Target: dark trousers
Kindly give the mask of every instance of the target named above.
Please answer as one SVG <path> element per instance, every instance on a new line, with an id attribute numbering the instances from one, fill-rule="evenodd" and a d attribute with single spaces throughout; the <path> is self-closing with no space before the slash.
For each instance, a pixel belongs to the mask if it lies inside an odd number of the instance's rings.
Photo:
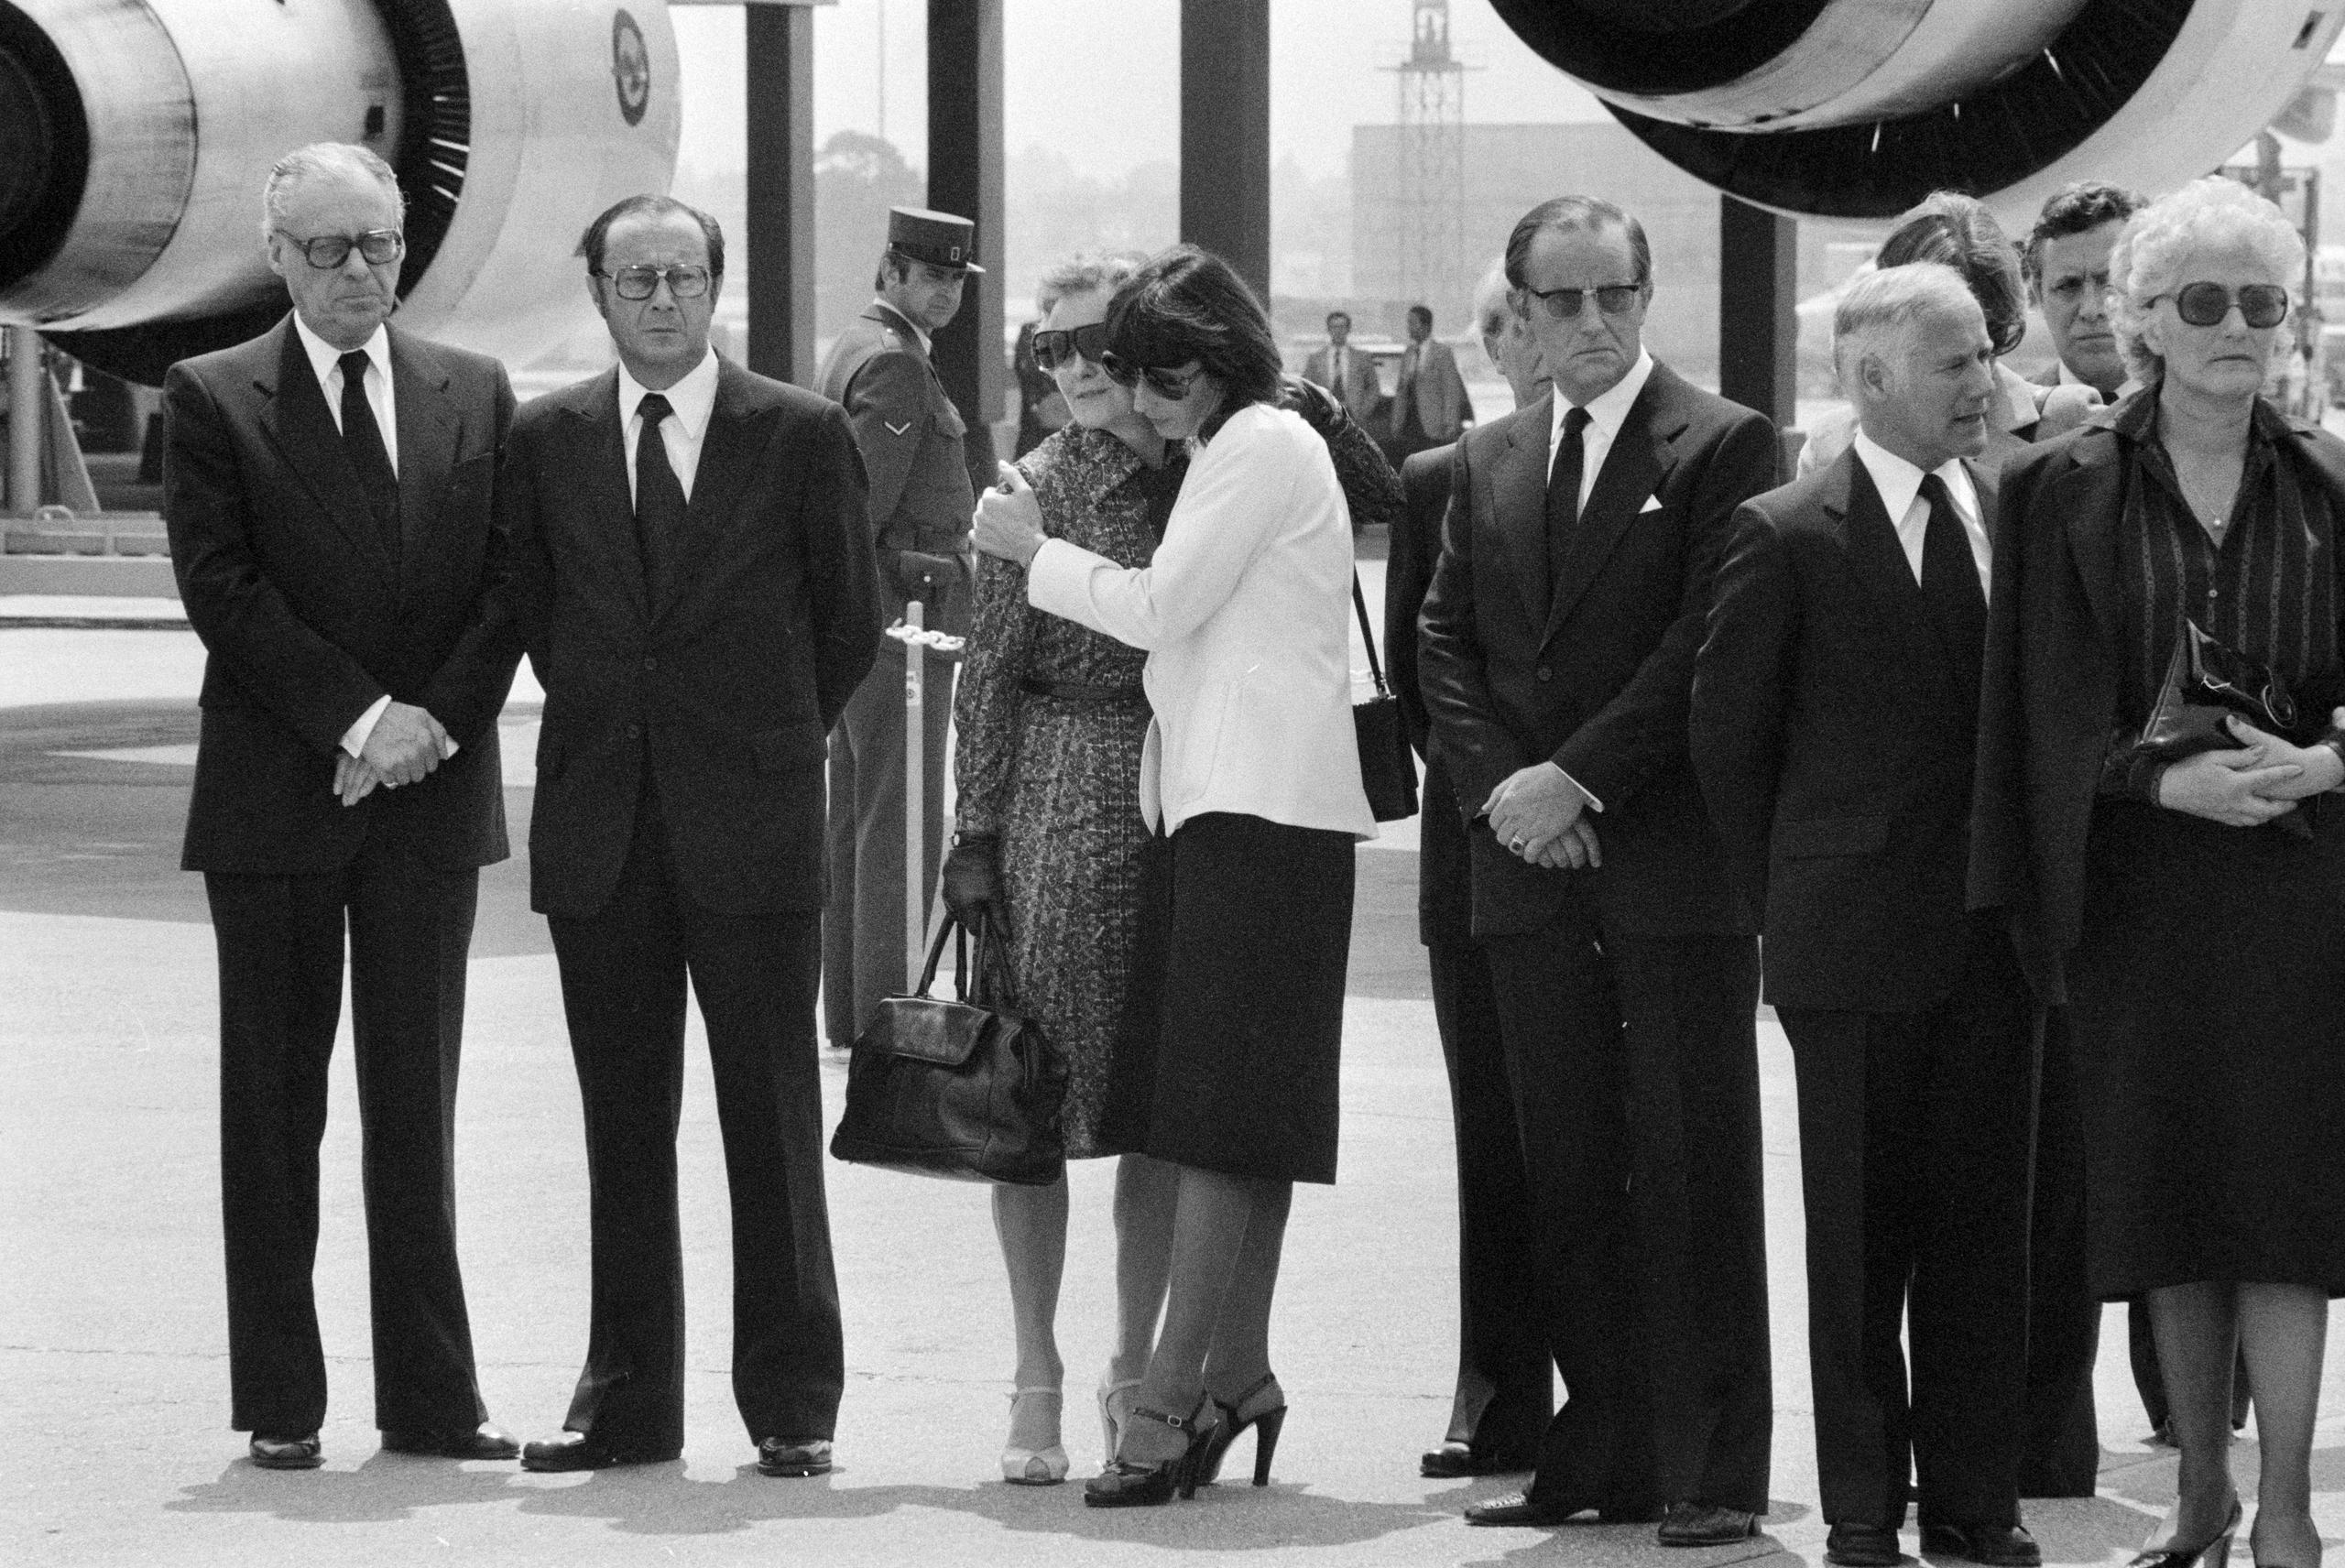
<path id="1" fill-rule="evenodd" d="M 1432 996 L 1451 1093 L 1456 1157 L 1459 1222 L 1460 1347 L 1453 1410 L 1445 1435 L 1508 1470 L 1531 1466 L 1553 1411 L 1553 1384 L 1534 1275 L 1535 1235 L 1529 1181 L 1523 1164 L 1496 1002 L 1487 959 L 1477 944 L 1438 942 L 1428 945 Z"/>
<path id="2" fill-rule="evenodd" d="M 1751 937 L 1658 937 L 1605 930 L 1584 902 L 1568 919 L 1540 933 L 1486 940 L 1538 1229 L 1539 1276 L 1549 1348 L 1565 1383 L 1565 1401 L 1547 1427 L 1531 1497 L 1550 1506 L 1639 1518 L 1679 1499 L 1765 1511 L 1772 1409 L 1756 1040 L 1757 943 Z"/>
<path id="3" fill-rule="evenodd" d="M 220 962 L 222 1182 L 234 1429 L 278 1436 L 303 1435 L 321 1427 L 329 1394 L 311 1281 L 319 1228 L 320 1149 L 327 1116 L 329 1067 L 342 996 L 346 928 L 368 1249 L 376 1425 L 387 1429 L 466 1432 L 483 1420 L 454 1236 L 453 1120 L 469 942 L 475 911 L 477 872 L 444 873 L 399 846 L 370 841 L 350 863 L 331 872 L 300 876 L 205 875 Z"/>
<path id="4" fill-rule="evenodd" d="M 883 643 L 878 659 L 852 697 L 830 736 L 826 835 L 828 899 L 823 916 L 822 963 L 824 1037 L 835 1047 L 852 1045 L 886 996 L 906 991 L 905 665 L 903 646 L 890 639 Z M 947 735 L 953 703 L 954 663 L 924 652 L 923 772 L 926 799 L 922 888 L 923 908 L 934 898 L 945 836 L 943 794 Z"/>
<path id="5" fill-rule="evenodd" d="M 684 1329 L 675 1147 L 681 1112 L 687 978 L 706 1027 L 728 1182 L 733 1261 L 733 1386 L 750 1439 L 830 1437 L 844 1380 L 843 1338 L 823 1175 L 822 1111 L 813 1019 L 818 935 L 813 914 L 720 915 L 695 907 L 675 889 L 657 802 L 648 790 L 637 811 L 637 831 L 612 898 L 595 916 L 550 918 L 584 1116 L 591 1196 L 591 1320 L 587 1358 L 564 1424 L 623 1455 L 666 1459 L 682 1449 Z"/>
<path id="6" fill-rule="evenodd" d="M 1949 996 L 1925 1010 L 1892 1013 L 1778 1007 L 1795 1060 L 1806 1236 L 1809 1345 L 1822 1508 L 1828 1523 L 1902 1524 L 1914 1474 L 1924 1523 L 2017 1523 L 2018 1429 L 2025 1388 L 2029 1168 L 2035 1080 L 2034 1008 L 2007 938 L 1991 919 L 1974 923 L 1965 971 Z"/>
<path id="7" fill-rule="evenodd" d="M 2094 1497 L 2100 1456 L 2093 1382 L 2102 1311 L 2087 1278 L 2084 1133 L 2078 1073 L 2062 1008 L 2054 1008 L 2044 1021 L 2031 1225 L 2031 1266 L 2026 1389 L 2019 1481 L 2020 1494 L 2028 1497 Z"/>

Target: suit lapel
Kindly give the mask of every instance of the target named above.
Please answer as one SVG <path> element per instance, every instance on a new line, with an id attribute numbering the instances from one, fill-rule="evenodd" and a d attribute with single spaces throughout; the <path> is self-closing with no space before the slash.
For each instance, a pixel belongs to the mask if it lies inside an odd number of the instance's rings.
<path id="1" fill-rule="evenodd" d="M 354 550 L 386 576 L 396 577 L 397 565 L 384 550 L 369 507 L 290 315 L 281 328 L 282 343 L 272 378 L 256 380 L 264 403 L 261 422 L 290 471 L 310 489 Z"/>
<path id="2" fill-rule="evenodd" d="M 389 336 L 398 456 L 398 481 L 402 547 L 399 574 L 403 591 L 410 586 L 422 563 L 431 559 L 438 546 L 437 529 L 447 521 L 442 504 L 455 452 L 457 427 L 449 400 L 450 375 L 435 354 L 395 330 Z"/>
<path id="3" fill-rule="evenodd" d="M 2122 646 L 2123 620 L 2117 560 L 2117 539 L 2122 507 L 2123 468 L 2121 441 L 2117 439 L 2087 437 L 2072 445 L 2075 464 L 2051 481 L 2044 510 L 2051 517 L 2065 518 L 2071 559 L 2102 638 L 2109 647 Z"/>
<path id="4" fill-rule="evenodd" d="M 678 598 L 683 581 L 709 565 L 715 540 L 737 506 L 755 452 L 756 425 L 744 403 L 745 374 L 728 362 L 720 360 L 716 393 L 703 441 L 686 515 L 685 535 L 669 553 L 662 607 Z"/>
<path id="5" fill-rule="evenodd" d="M 610 563 L 646 626 L 653 618 L 634 520 L 617 399 L 617 372 L 616 366 L 598 380 L 584 408 L 575 411 L 573 455 L 578 473 L 584 475 L 594 510 L 585 524 L 590 547 L 596 558 Z"/>
<path id="6" fill-rule="evenodd" d="M 1950 662 L 1946 649 L 1935 631 L 1927 605 L 1901 539 L 1868 470 L 1851 447 L 1838 461 L 1846 474 L 1835 500 L 1846 511 L 1841 527 L 1849 563 L 1873 604 L 1881 609 L 1881 623 L 1891 637 L 1925 668 L 1942 671 Z"/>
<path id="7" fill-rule="evenodd" d="M 1608 452 L 1571 539 L 1564 563 L 1557 572 L 1554 601 L 1545 623 L 1545 637 L 1552 638 L 1561 630 L 1620 541 L 1639 518 L 1644 501 L 1652 495 L 1667 468 L 1669 445 L 1685 426 L 1665 397 L 1664 367 L 1656 366 L 1631 407 Z"/>
<path id="8" fill-rule="evenodd" d="M 1548 438 L 1554 415 L 1551 394 L 1512 417 L 1507 445 L 1499 457 L 1491 485 L 1492 517 L 1502 525 L 1498 531 L 1507 545 L 1511 578 L 1522 593 L 1531 625 L 1538 627 L 1547 623 L 1550 590 L 1545 542 L 1545 499 Z"/>

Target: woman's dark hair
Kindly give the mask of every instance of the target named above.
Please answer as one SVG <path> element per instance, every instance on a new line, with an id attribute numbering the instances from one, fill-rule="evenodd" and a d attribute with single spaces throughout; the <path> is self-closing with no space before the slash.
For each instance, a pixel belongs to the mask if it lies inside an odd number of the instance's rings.
<path id="1" fill-rule="evenodd" d="M 1283 362 L 1265 310 L 1247 284 L 1223 258 L 1193 245 L 1182 244 L 1153 256 L 1117 289 L 1107 313 L 1107 351 L 1136 367 L 1177 367 L 1194 361 L 1225 390 L 1224 401 L 1203 432 L 1208 437 L 1230 413 L 1251 403 L 1277 401 Z"/>
<path id="2" fill-rule="evenodd" d="M 1881 268 L 1918 262 L 1937 262 L 1958 271 L 1982 310 L 1994 354 L 2001 357 L 2016 348 L 2025 334 L 2027 302 L 2018 254 L 1996 220 L 1982 203 L 1963 193 L 1941 191 L 1929 196 L 1884 240 L 1876 259 Z"/>

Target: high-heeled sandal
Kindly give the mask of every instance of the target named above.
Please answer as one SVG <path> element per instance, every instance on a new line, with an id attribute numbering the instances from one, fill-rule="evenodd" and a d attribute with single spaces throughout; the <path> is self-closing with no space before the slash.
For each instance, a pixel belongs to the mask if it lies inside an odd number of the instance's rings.
<path id="1" fill-rule="evenodd" d="M 1258 1487 L 1268 1486 L 1272 1459 L 1288 1410 L 1274 1374 L 1266 1374 L 1232 1403 L 1216 1399 L 1219 1420 L 1202 1464 L 1204 1482 L 1216 1483 L 1227 1450 L 1248 1427 L 1256 1428 L 1257 1441 L 1252 1485 Z M 1266 1391 L 1277 1390 L 1279 1402 L 1247 1415 L 1244 1409 Z"/>
<path id="2" fill-rule="evenodd" d="M 1129 1413 L 1130 1399 L 1125 1398 L 1123 1410 L 1119 1413 L 1117 1405 L 1118 1396 L 1128 1396 L 1141 1387 L 1141 1378 L 1102 1381 L 1097 1390 L 1097 1402 L 1104 1440 L 1103 1465 L 1113 1465 L 1120 1438 L 1122 1425 Z"/>
<path id="3" fill-rule="evenodd" d="M 1116 1457 L 1101 1474 L 1085 1482 L 1085 1499 L 1087 1506 L 1101 1508 L 1162 1505 L 1178 1496 L 1184 1500 L 1193 1497 L 1202 1477 L 1202 1460 L 1218 1427 L 1214 1400 L 1202 1395 L 1194 1410 L 1185 1420 L 1136 1403 L 1129 1412 L 1131 1419 L 1147 1418 L 1187 1434 L 1187 1443 L 1181 1454 L 1162 1462 L 1147 1463 Z"/>
<path id="4" fill-rule="evenodd" d="M 2146 1549 L 2132 1560 L 2126 1568 L 2225 1568 L 2242 1515 L 2242 1505 L 2235 1499 L 2224 1527 L 2217 1535 L 2195 1549 L 2178 1549 L 2170 1546 Z"/>
<path id="5" fill-rule="evenodd" d="M 1067 1477 L 1071 1460 L 1063 1443 L 1054 1443 L 1040 1451 L 1007 1444 L 999 1456 L 1003 1479 L 1009 1484 L 1037 1486 L 1062 1484 Z M 1063 1401 L 1062 1391 L 1057 1388 L 1041 1386 L 1017 1388 L 1011 1396 L 1014 1429 L 1016 1403 L 1023 1399 L 1046 1397 Z"/>

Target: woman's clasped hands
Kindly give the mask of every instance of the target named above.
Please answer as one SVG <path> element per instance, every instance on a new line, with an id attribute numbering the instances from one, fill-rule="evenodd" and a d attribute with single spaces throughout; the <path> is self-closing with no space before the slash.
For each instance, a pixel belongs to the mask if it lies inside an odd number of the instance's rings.
<path id="1" fill-rule="evenodd" d="M 2168 766 L 2159 778 L 2158 804 L 2230 826 L 2257 827 L 2296 810 L 2296 801 L 2345 785 L 2345 758 L 2331 746 L 2297 746 L 2234 715 L 2226 720 L 2233 735 L 2242 743 L 2239 749 L 2204 752 Z M 2345 728 L 2345 707 L 2332 713 L 2332 724 Z"/>

